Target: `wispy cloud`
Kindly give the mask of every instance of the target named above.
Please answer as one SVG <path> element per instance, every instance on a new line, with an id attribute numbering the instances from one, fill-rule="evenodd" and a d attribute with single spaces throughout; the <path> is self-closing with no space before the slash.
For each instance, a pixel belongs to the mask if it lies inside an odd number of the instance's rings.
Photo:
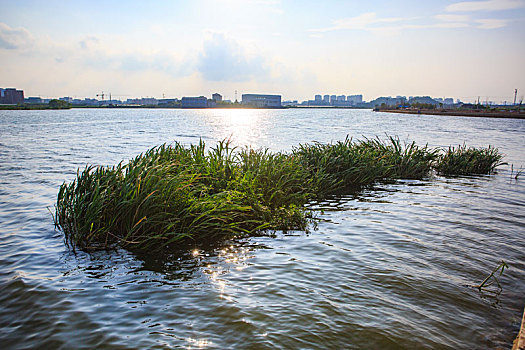
<path id="1" fill-rule="evenodd" d="M 23 28 L 13 28 L 4 23 L 0 23 L 0 48 L 7 49 L 17 49 L 29 46 L 33 43 L 34 40 L 32 35 L 27 29 Z"/>
<path id="2" fill-rule="evenodd" d="M 353 17 L 349 18 L 338 19 L 333 22 L 333 26 L 325 28 L 313 29 L 310 31 L 317 32 L 325 32 L 339 30 L 357 29 L 364 30 L 369 29 L 373 29 L 373 25 L 381 23 L 386 23 L 399 22 L 404 20 L 404 18 L 395 17 L 385 18 L 379 18 L 373 11 L 368 13 L 364 13 L 358 16 Z"/>
<path id="3" fill-rule="evenodd" d="M 468 22 L 470 19 L 471 18 L 467 15 L 447 14 L 440 14 L 433 17 L 441 21 L 448 22 Z"/>
<path id="4" fill-rule="evenodd" d="M 483 29 L 494 29 L 501 28 L 506 26 L 508 22 L 507 20 L 499 19 L 479 19 L 475 21 L 479 25 L 476 27 Z"/>
<path id="5" fill-rule="evenodd" d="M 373 12 L 369 12 L 353 17 L 340 19 L 333 21 L 333 25 L 328 27 L 308 30 L 311 32 L 320 33 L 341 30 L 363 30 L 373 32 L 378 34 L 391 36 L 399 34 L 402 30 L 407 30 L 430 29 L 434 28 L 439 29 L 472 28 L 485 29 L 496 29 L 504 27 L 509 23 L 509 20 L 495 18 L 485 19 L 473 19 L 470 15 L 464 14 L 453 14 L 449 13 L 434 15 L 433 19 L 422 17 L 412 18 L 390 17 L 380 18 Z M 502 5 L 497 1 L 486 1 L 466 2 L 454 4 L 448 7 L 455 5 L 462 5 L 457 8 L 467 8 L 467 3 L 472 8 L 484 9 L 487 8 L 496 8 L 494 3 L 498 2 L 500 9 L 512 6 L 518 6 L 518 4 L 525 3 L 525 0 L 501 0 Z M 310 37 L 315 37 L 311 33 Z M 475 6 L 469 4 L 476 4 Z"/>
<path id="6" fill-rule="evenodd" d="M 487 0 L 485 1 L 472 1 L 460 2 L 449 5 L 444 9 L 450 12 L 462 12 L 485 11 L 493 11 L 514 9 L 521 8 L 525 7 L 525 0 Z"/>

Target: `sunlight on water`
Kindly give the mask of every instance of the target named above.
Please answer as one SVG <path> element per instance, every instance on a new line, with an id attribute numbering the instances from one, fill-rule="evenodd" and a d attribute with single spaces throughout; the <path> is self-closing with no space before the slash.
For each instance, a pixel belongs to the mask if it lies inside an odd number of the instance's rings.
<path id="1" fill-rule="evenodd" d="M 187 340 L 188 344 L 187 348 L 188 350 L 195 349 L 204 349 L 209 347 L 213 345 L 214 344 L 206 339 L 198 339 L 188 338 Z"/>
<path id="2" fill-rule="evenodd" d="M 218 138 L 227 139 L 231 139 L 238 146 L 257 146 L 259 141 L 260 143 L 261 134 L 265 132 L 263 123 L 264 111 L 251 109 L 217 109 L 213 110 L 206 110 L 205 112 L 209 119 L 214 120 L 221 125 L 215 130 L 218 134 Z"/>
<path id="3" fill-rule="evenodd" d="M 213 264 L 215 265 L 208 264 L 203 267 L 203 271 L 209 278 L 212 284 L 217 290 L 219 293 L 219 297 L 231 302 L 235 300 L 228 294 L 227 287 L 227 275 L 232 271 L 240 272 L 247 268 L 250 264 L 249 259 L 254 257 L 253 252 L 248 248 L 230 245 L 230 246 L 220 249 L 217 253 L 217 257 L 221 264 Z M 247 288 L 247 291 L 251 291 L 251 288 Z"/>

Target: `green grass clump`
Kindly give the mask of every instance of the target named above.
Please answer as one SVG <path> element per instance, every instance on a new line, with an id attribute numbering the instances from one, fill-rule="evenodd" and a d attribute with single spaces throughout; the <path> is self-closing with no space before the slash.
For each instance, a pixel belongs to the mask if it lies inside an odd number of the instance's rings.
<path id="1" fill-rule="evenodd" d="M 437 172 L 444 175 L 465 175 L 488 174 L 493 173 L 496 167 L 500 165 L 507 164 L 502 162 L 503 156 L 497 149 L 490 146 L 487 148 L 478 148 L 468 147 L 464 146 L 453 147 L 449 147 L 447 151 L 439 156 L 435 165 L 434 166 Z"/>
<path id="2" fill-rule="evenodd" d="M 420 179 L 428 176 L 431 170 L 432 163 L 437 159 L 438 151 L 430 149 L 426 146 L 421 148 L 413 143 L 402 145 L 398 138 L 390 137 L 387 142 L 377 138 L 354 142 L 350 139 L 330 144 L 323 144 L 301 145 L 292 152 L 300 159 L 304 167 L 310 170 L 317 195 L 321 197 L 331 194 L 347 193 L 358 190 L 380 179 L 396 179 L 400 178 L 413 179 Z"/>
<path id="3" fill-rule="evenodd" d="M 56 227 L 64 232 L 67 244 L 76 249 L 104 249 L 118 246 L 140 251 L 172 250 L 189 242 L 208 243 L 229 238 L 252 235 L 268 230 L 306 230 L 313 217 L 313 213 L 305 208 L 312 199 L 322 199 L 334 194 L 350 194 L 378 181 L 403 178 L 418 179 L 428 177 L 434 168 L 446 175 L 489 173 L 501 162 L 502 156 L 496 149 L 450 148 L 446 154 L 440 154 L 438 150 L 418 146 L 413 143 L 403 144 L 396 138 L 391 137 L 386 141 L 371 139 L 355 142 L 350 139 L 329 144 L 305 144 L 293 149 L 291 153 L 273 153 L 268 150 L 239 149 L 231 146 L 226 140 L 207 150 L 204 142 L 186 147 L 178 143 L 153 148 L 125 163 L 109 167 L 88 166 L 82 171 L 78 170 L 75 181 L 62 184 L 58 193 L 54 218 Z"/>
<path id="4" fill-rule="evenodd" d="M 310 199 L 308 173 L 298 165 L 294 158 L 283 154 L 273 154 L 267 151 L 243 150 L 238 152 L 226 142 L 221 142 L 207 152 L 204 143 L 200 141 L 198 145 L 187 148 L 177 143 L 173 146 L 162 146 L 151 149 L 128 162 L 114 167 L 88 167 L 77 175 L 75 180 L 60 187 L 56 204 L 55 223 L 65 234 L 66 240 L 71 246 L 86 249 L 97 249 L 118 246 L 139 249 L 146 249 L 171 247 L 189 239 L 197 241 L 209 241 L 252 234 L 268 228 L 283 230 L 296 228 L 305 229 L 310 218 L 303 206 Z"/>

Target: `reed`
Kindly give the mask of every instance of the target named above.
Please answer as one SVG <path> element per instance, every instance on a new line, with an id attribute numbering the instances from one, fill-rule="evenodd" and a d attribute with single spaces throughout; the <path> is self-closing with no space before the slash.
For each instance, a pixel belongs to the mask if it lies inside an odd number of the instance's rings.
<path id="1" fill-rule="evenodd" d="M 330 144 L 323 144 L 317 143 L 309 145 L 301 145 L 293 150 L 293 154 L 299 158 L 303 166 L 310 170 L 317 195 L 321 197 L 331 194 L 347 193 L 358 190 L 379 180 L 404 178 L 409 179 L 419 179 L 429 176 L 432 169 L 432 163 L 438 158 L 438 151 L 428 148 L 428 146 L 420 147 L 413 143 L 402 145 L 398 138 L 390 137 L 385 142 L 378 138 L 355 142 L 348 138 L 343 141 Z"/>
<path id="2" fill-rule="evenodd" d="M 490 146 L 486 148 L 478 148 L 463 146 L 451 147 L 438 157 L 436 164 L 434 166 L 438 173 L 445 175 L 472 175 L 489 174 L 493 173 L 496 167 L 507 163 L 502 162 L 503 156 L 497 149 Z"/>
<path id="3" fill-rule="evenodd" d="M 305 207 L 312 199 L 322 199 L 334 194 L 349 194 L 379 181 L 403 178 L 418 179 L 429 176 L 434 166 L 442 174 L 490 173 L 501 163 L 502 156 L 496 149 L 450 148 L 444 155 L 438 150 L 400 142 L 398 138 L 389 137 L 385 142 L 377 138 L 354 142 L 348 138 L 343 141 L 328 144 L 312 143 L 294 148 L 291 153 L 273 153 L 266 149 L 235 148 L 226 140 L 208 149 L 203 142 L 186 147 L 179 143 L 155 147 L 125 163 L 109 167 L 88 166 L 78 173 L 74 181 L 62 184 L 58 193 L 54 216 L 55 226 L 64 232 L 66 243 L 74 249 L 105 249 L 118 246 L 138 251 L 171 251 L 189 242 L 206 243 L 242 236 L 253 235 L 271 230 L 305 230 L 314 219 L 314 214 Z"/>

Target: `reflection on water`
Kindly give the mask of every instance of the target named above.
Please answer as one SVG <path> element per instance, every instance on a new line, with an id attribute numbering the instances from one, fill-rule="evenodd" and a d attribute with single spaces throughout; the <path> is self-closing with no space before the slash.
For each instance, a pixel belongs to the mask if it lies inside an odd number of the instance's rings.
<path id="1" fill-rule="evenodd" d="M 230 139 L 237 145 L 243 146 L 250 145 L 255 148 L 260 145 L 263 140 L 265 112 L 263 110 L 245 109 L 213 109 L 204 111 L 205 115 L 214 127 L 214 130 L 219 131 L 218 138 L 221 135 L 229 135 L 222 137 Z"/>
<path id="2" fill-rule="evenodd" d="M 191 110 L 73 110 L 69 111 L 2 111 L 0 115 L 0 278 L 0 329 L 4 348 L 268 348 L 371 348 L 375 349 L 416 348 L 509 348 L 521 320 L 525 291 L 525 187 L 523 181 L 511 180 L 510 167 L 502 167 L 496 176 L 446 178 L 438 176 L 423 181 L 407 180 L 381 184 L 353 196 L 335 197 L 309 205 L 319 216 L 318 230 L 249 238 L 209 247 L 191 245 L 173 256 L 139 256 L 123 250 L 73 253 L 65 247 L 61 233 L 54 231 L 48 207 L 52 208 L 59 184 L 74 178 L 77 168 L 90 164 L 112 164 L 131 157 L 152 146 L 176 140 L 188 144 L 203 139 L 210 145 L 229 137 L 237 146 L 248 145 L 286 151 L 302 142 L 342 140 L 348 134 L 356 138 L 387 133 L 435 147 L 464 143 L 484 147 L 489 143 L 501 148 L 514 168 L 524 165 L 525 122 L 514 120 L 390 115 L 348 110 Z M 480 283 L 501 259 L 510 265 L 500 278 L 503 290 L 496 300 L 469 286 Z"/>

